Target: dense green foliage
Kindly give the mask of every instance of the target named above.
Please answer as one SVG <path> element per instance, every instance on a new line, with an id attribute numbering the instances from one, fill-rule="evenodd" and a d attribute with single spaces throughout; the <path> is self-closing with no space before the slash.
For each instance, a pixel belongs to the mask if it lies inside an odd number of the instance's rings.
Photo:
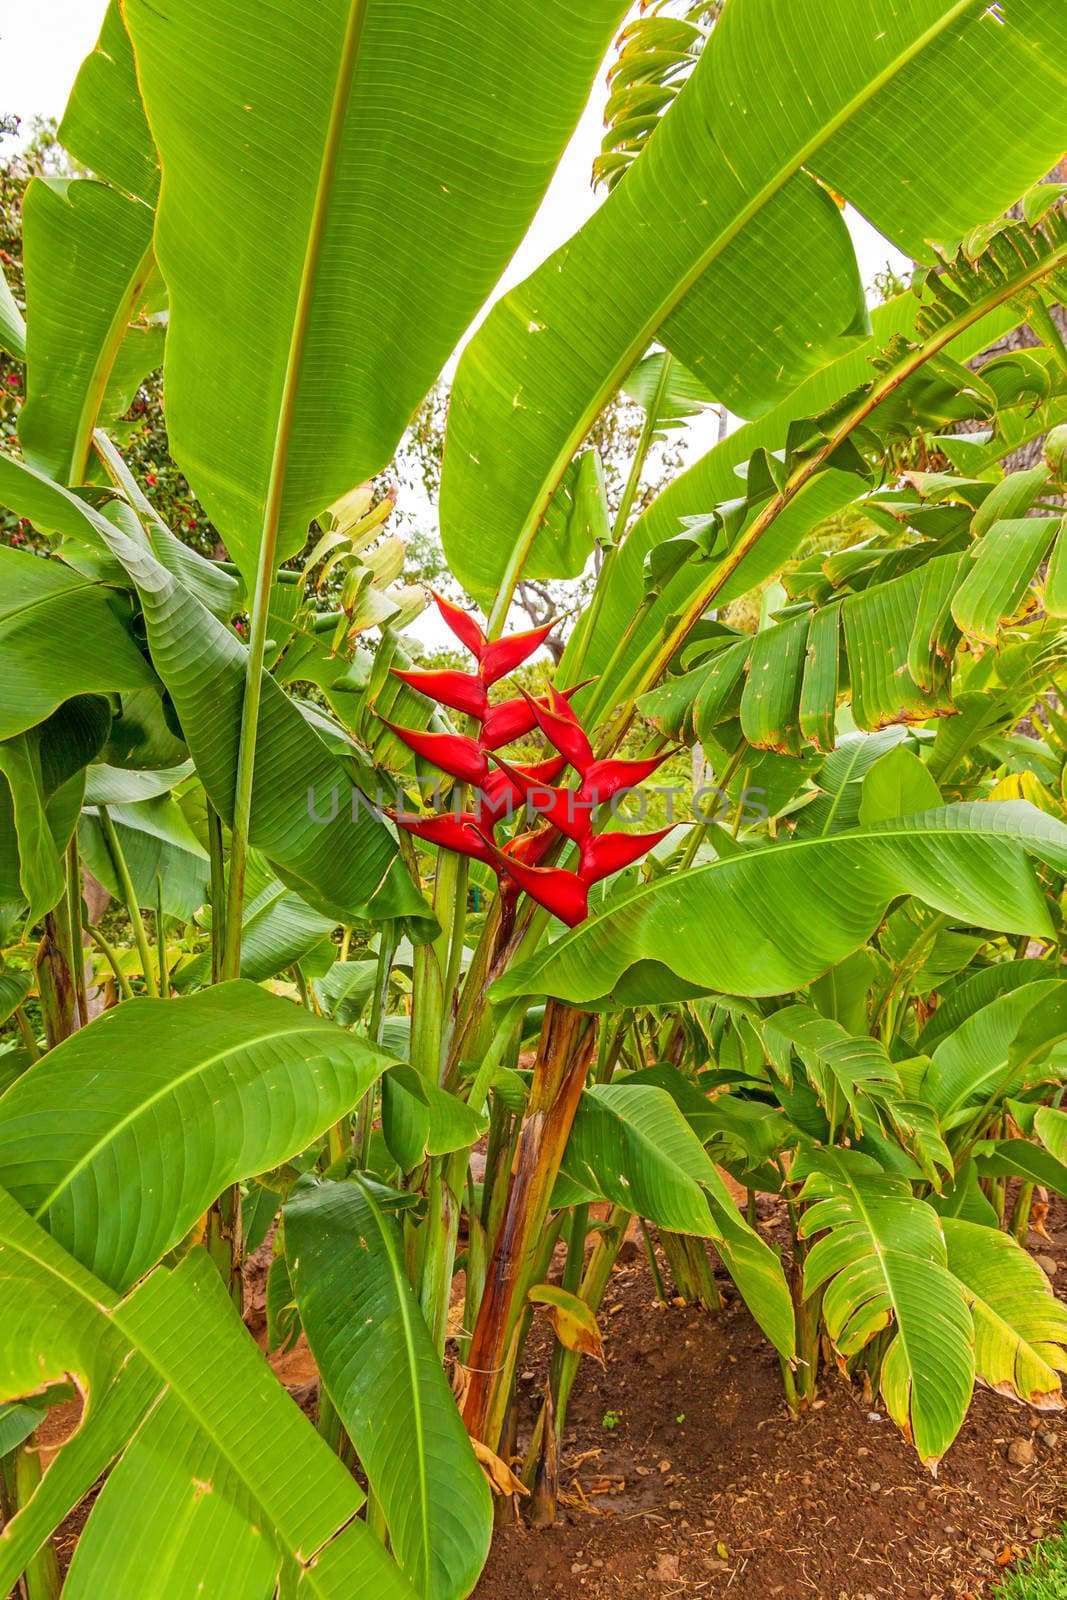
<path id="1" fill-rule="evenodd" d="M 1053 314 L 1067 282 L 1067 185 L 1041 181 L 1061 151 L 1067 24 L 1058 0 L 817 0 L 648 5 L 616 42 L 601 207 L 567 245 L 496 303 L 462 352 L 441 436 L 440 372 L 524 237 L 626 11 L 625 2 L 321 0 L 299 7 L 114 0 L 58 132 L 4 192 L 6 256 L 0 714 L 0 1590 L 55 1597 L 54 1530 L 104 1476 L 62 1593 L 461 1600 L 478 1580 L 495 1514 L 552 1522 L 568 1397 L 628 1225 L 654 1229 L 680 1294 L 715 1309 L 717 1259 L 780 1357 L 786 1401 L 801 1414 L 833 1371 L 867 1384 L 931 1468 L 952 1447 L 978 1383 L 1036 1409 L 1062 1406 L 1067 1312 L 1024 1247 L 1032 1207 L 1067 1191 L 1067 998 L 1061 953 L 1066 856 L 1067 354 Z M 427 673 L 411 625 L 432 601 L 414 577 L 394 508 L 413 469 L 438 507 L 452 596 L 480 601 L 487 618 L 436 597 L 456 647 Z M 306 1337 L 322 1378 L 315 1424 L 293 1404 L 241 1322 L 243 1272 L 255 1249 L 269 1253 L 268 1349 Z M 921 263 L 912 285 L 869 313 L 840 198 Z M 514 1437 L 514 1383 L 535 1316 L 554 1330 L 552 1372 L 533 1436 Z M 75 1384 L 83 1422 L 41 1478 L 33 1431 Z M 716 405 L 742 425 L 678 472 L 678 429 Z M 781 1199 L 781 1235 L 760 1228 L 757 1196 Z M 1012 452 L 1038 439 L 1039 463 L 1016 470 Z M 1029 349 L 988 353 L 1021 326 Z M 513 603 L 541 626 L 508 632 Z"/>

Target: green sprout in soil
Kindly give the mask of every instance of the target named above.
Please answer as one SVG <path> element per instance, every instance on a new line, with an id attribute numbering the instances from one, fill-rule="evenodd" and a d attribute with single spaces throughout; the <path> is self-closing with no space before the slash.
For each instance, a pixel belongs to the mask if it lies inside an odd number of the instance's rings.
<path id="1" fill-rule="evenodd" d="M 621 1419 L 621 1413 L 613 1410 L 607 1410 L 604 1415 L 602 1421 L 603 1428 L 609 1431 L 613 1431 Z"/>

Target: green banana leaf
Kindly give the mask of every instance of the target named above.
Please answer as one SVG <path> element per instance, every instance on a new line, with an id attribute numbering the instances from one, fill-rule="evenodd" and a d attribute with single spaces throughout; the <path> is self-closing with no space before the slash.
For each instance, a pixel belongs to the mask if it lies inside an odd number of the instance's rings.
<path id="1" fill-rule="evenodd" d="M 683 89 L 633 168 L 579 233 L 497 306 L 462 356 L 454 388 L 441 492 L 442 534 L 452 571 L 477 596 L 489 595 L 520 566 L 562 475 L 596 417 L 654 338 L 660 340 L 716 392 L 748 415 L 775 394 L 780 376 L 796 379 L 865 329 L 851 249 L 815 178 L 851 201 L 886 237 L 919 260 L 930 260 L 930 240 L 947 241 L 1000 214 L 1062 154 L 1062 83 L 1053 64 L 1067 49 L 1067 23 L 1058 0 L 1021 0 L 1005 27 L 977 0 L 912 0 L 889 13 L 874 0 L 821 0 L 799 7 L 790 0 L 731 0 Z M 711 375 L 690 348 L 727 352 L 734 366 Z M 1011 96 L 960 93 L 961 83 L 1011 82 Z M 777 311 L 776 277 L 791 276 L 785 317 Z M 1016 94 L 1035 112 L 1018 138 Z M 989 164 L 971 159 L 976 139 L 998 152 Z M 803 264 L 796 277 L 784 265 L 791 258 Z"/>
<path id="2" fill-rule="evenodd" d="M 182 1238 L 225 1186 L 271 1168 L 307 1147 L 355 1105 L 390 1060 L 367 1042 L 241 979 L 187 998 L 131 1001 L 106 1013 L 44 1056 L 0 1098 L 0 1183 L 86 1266 L 119 1289 L 127 1288 Z M 179 1145 L 185 1158 L 173 1160 Z"/>
<path id="3" fill-rule="evenodd" d="M 522 238 L 580 114 L 625 0 L 554 0 L 520 9 L 508 0 L 440 0 L 400 8 L 391 0 L 318 0 L 312 13 L 240 0 L 193 0 L 167 12 L 148 0 L 130 0 L 124 7 L 149 122 L 165 173 L 155 243 L 170 299 L 166 380 L 171 448 L 250 584 L 263 543 L 278 560 L 302 546 L 310 518 L 386 464 L 406 424 Z"/>
<path id="4" fill-rule="evenodd" d="M 137 1367 L 157 1398 L 168 1425 L 153 1424 L 133 1441 L 138 1516 L 129 1516 L 128 1473 L 113 1473 L 95 1508 L 108 1538 L 86 1533 L 65 1587 L 73 1596 L 146 1592 L 136 1584 L 154 1553 L 151 1535 L 167 1527 L 165 1559 L 177 1571 L 195 1571 L 213 1593 L 227 1593 L 231 1542 L 263 1580 L 253 1600 L 272 1600 L 282 1562 L 297 1564 L 300 1594 L 322 1600 L 414 1600 L 414 1591 L 357 1513 L 364 1498 L 356 1482 L 282 1389 L 238 1318 L 212 1261 L 198 1249 L 173 1273 L 160 1268 L 122 1300 L 39 1228 L 5 1191 L 0 1190 L 0 1312 L 0 1401 L 37 1391 L 43 1382 L 75 1377 L 89 1399 L 86 1426 L 94 1421 L 95 1401 L 124 1365 Z M 269 1545 L 273 1553 L 270 1565 L 254 1553 Z M 258 1419 L 253 1437 L 249 1433 L 249 1416 Z M 32 1515 L 33 1498 L 20 1515 Z"/>
<path id="5" fill-rule="evenodd" d="M 403 1237 L 372 1185 L 357 1179 L 346 1183 L 301 1183 L 284 1209 L 286 1252 L 300 1316 L 325 1387 L 347 1430 L 386 1521 L 395 1555 L 418 1593 L 428 1600 L 461 1600 L 472 1590 L 488 1552 L 492 1528 L 491 1496 L 405 1271 Z"/>
<path id="6" fill-rule="evenodd" d="M 1067 873 L 1067 826 L 1023 801 L 960 804 L 847 833 L 770 845 L 642 886 L 607 903 L 603 911 L 506 974 L 489 991 L 493 1002 L 540 994 L 588 1007 L 657 1003 L 707 990 L 746 995 L 783 994 L 811 982 L 869 939 L 893 899 L 907 893 L 962 921 L 1006 932 L 1052 936 L 1047 907 L 1028 856 Z"/>

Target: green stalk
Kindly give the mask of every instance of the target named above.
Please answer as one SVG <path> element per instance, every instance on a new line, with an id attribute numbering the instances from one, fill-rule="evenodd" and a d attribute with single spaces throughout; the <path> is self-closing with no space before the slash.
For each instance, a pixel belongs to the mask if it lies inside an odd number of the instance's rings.
<path id="1" fill-rule="evenodd" d="M 163 908 L 161 875 L 157 872 L 156 919 L 156 936 L 158 956 L 159 990 L 162 998 L 170 998 L 170 984 L 167 954 L 165 922 Z"/>
<path id="2" fill-rule="evenodd" d="M 91 938 L 104 955 L 108 962 L 115 977 L 118 988 L 124 999 L 134 999 L 134 993 L 128 979 L 122 970 L 117 953 L 99 929 L 92 925 L 87 925 L 87 930 Z"/>
<path id="3" fill-rule="evenodd" d="M 311 315 L 314 284 L 329 215 L 331 187 L 343 139 L 350 88 L 355 72 L 366 13 L 366 0 L 350 7 L 318 180 L 296 304 L 278 416 L 262 524 L 253 601 L 250 618 L 248 656 L 235 788 L 222 979 L 239 977 L 243 909 L 255 762 L 271 589 L 274 578 L 286 476 L 302 359 Z"/>
<path id="4" fill-rule="evenodd" d="M 223 826 L 220 816 L 208 800 L 207 805 L 207 820 L 210 864 L 210 887 L 212 911 L 211 946 L 211 980 L 213 984 L 221 982 L 223 951 L 226 922 L 226 885 Z"/>
<path id="5" fill-rule="evenodd" d="M 371 1044 L 380 1045 L 387 1011 L 390 971 L 398 940 L 394 921 L 383 922 L 380 930 L 375 982 L 368 1025 L 368 1036 Z M 356 1111 L 354 1147 L 358 1164 L 362 1168 L 366 1167 L 369 1159 L 376 1091 L 373 1085 L 365 1094 Z"/>
<path id="6" fill-rule="evenodd" d="M 29 1503 L 43 1476 L 39 1453 L 32 1436 L 0 1460 L 0 1521 L 6 1522 Z M 57 1557 L 52 1537 L 49 1537 L 30 1559 L 13 1594 L 24 1600 L 58 1600 L 61 1588 Z"/>
<path id="7" fill-rule="evenodd" d="M 40 1053 L 35 1035 L 24 1008 L 20 1006 L 14 1011 L 14 1018 L 18 1027 L 31 1064 L 40 1058 Z"/>
<path id="8" fill-rule="evenodd" d="M 673 356 L 666 350 L 663 354 L 661 374 L 652 402 L 648 410 L 612 530 L 612 543 L 603 560 L 589 608 L 579 625 L 581 635 L 574 641 L 572 658 L 567 664 L 567 670 L 560 688 L 565 687 L 581 678 L 589 643 L 594 635 L 603 605 L 603 600 L 627 532 L 630 518 L 668 387 L 673 363 Z"/>
<path id="9" fill-rule="evenodd" d="M 88 1002 L 85 971 L 85 957 L 82 934 L 81 868 L 76 829 L 68 846 L 66 860 L 67 903 L 66 912 L 70 950 L 71 969 L 75 993 L 75 1027 L 83 1027 L 88 1021 Z"/>
<path id="10" fill-rule="evenodd" d="M 154 971 L 154 963 L 141 912 L 137 902 L 136 893 L 117 833 L 106 805 L 101 804 L 97 807 L 106 845 L 131 924 L 142 965 L 146 990 L 151 997 L 156 998 L 159 992 Z"/>

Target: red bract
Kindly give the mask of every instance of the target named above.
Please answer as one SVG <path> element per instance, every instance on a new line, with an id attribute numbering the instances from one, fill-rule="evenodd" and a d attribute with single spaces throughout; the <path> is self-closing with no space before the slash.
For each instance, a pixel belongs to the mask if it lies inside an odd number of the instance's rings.
<path id="1" fill-rule="evenodd" d="M 487 689 L 522 664 L 536 651 L 552 631 L 555 622 L 503 639 L 488 642 L 483 630 L 473 617 L 431 590 L 440 613 L 452 633 L 474 656 L 479 664 L 479 677 Z"/>
<path id="2" fill-rule="evenodd" d="M 426 842 L 482 861 L 495 867 L 495 862 L 478 830 L 481 820 L 476 812 L 459 814 L 445 813 L 424 818 L 396 817 L 398 825 Z"/>
<path id="3" fill-rule="evenodd" d="M 484 632 L 473 617 L 431 590 L 441 616 L 452 633 L 474 656 L 480 663 L 486 643 Z"/>
<path id="4" fill-rule="evenodd" d="M 587 884 L 596 883 L 632 865 L 672 831 L 671 826 L 648 834 L 636 835 L 613 833 L 591 836 L 581 845 L 579 874 Z"/>
<path id="5" fill-rule="evenodd" d="M 499 867 L 513 879 L 519 889 L 572 928 L 588 916 L 588 885 L 576 874 L 557 868 L 546 868 L 527 865 L 497 848 L 492 842 L 483 836 L 485 844 Z"/>
<path id="6" fill-rule="evenodd" d="M 508 765 L 498 755 L 493 758 L 512 781 L 533 814 L 543 817 L 567 837 L 579 842 L 590 832 L 591 818 L 591 807 L 581 802 L 576 791 L 552 787 L 550 783 L 530 777 L 526 770 Z"/>
<path id="7" fill-rule="evenodd" d="M 667 758 L 668 753 L 641 761 L 615 760 L 593 761 L 584 771 L 579 792 L 583 800 L 594 805 L 605 803 L 624 790 L 636 788 L 657 770 Z"/>
<path id="8" fill-rule="evenodd" d="M 478 676 L 453 670 L 433 671 L 407 671 L 392 667 L 392 674 L 405 684 L 448 708 L 476 717 L 481 722 L 488 712 L 488 702 L 485 687 Z"/>
<path id="9" fill-rule="evenodd" d="M 517 803 L 524 803 L 529 787 L 549 785 L 560 776 L 566 765 L 564 758 L 557 757 L 531 766 L 511 767 L 497 759 L 500 770 L 491 772 L 479 791 L 477 798 L 482 812 L 494 823 L 515 809 Z"/>
<path id="10" fill-rule="evenodd" d="M 488 761 L 485 753 L 474 739 L 460 735 L 430 733 L 397 725 L 383 718 L 383 722 L 416 754 L 449 775 L 461 781 L 477 784 L 484 783 L 488 775 Z"/>
<path id="11" fill-rule="evenodd" d="M 544 642 L 554 627 L 554 622 L 530 631 L 488 643 L 480 659 L 480 674 L 485 685 L 489 687 L 513 671 L 530 657 Z"/>
<path id="12" fill-rule="evenodd" d="M 545 709 L 540 703 L 527 696 L 537 724 L 548 739 L 573 767 L 583 775 L 594 759 L 590 743 L 573 710 L 563 697 L 557 694 L 557 709 Z M 558 708 L 560 704 L 566 709 L 563 713 Z"/>
<path id="13" fill-rule="evenodd" d="M 521 695 L 490 708 L 483 724 L 480 742 L 487 751 L 494 751 L 530 733 L 537 725 L 537 718 L 532 697 Z M 565 692 L 571 696 L 585 684 L 579 684 Z M 537 704 L 544 706 L 543 700 L 537 700 Z"/>

